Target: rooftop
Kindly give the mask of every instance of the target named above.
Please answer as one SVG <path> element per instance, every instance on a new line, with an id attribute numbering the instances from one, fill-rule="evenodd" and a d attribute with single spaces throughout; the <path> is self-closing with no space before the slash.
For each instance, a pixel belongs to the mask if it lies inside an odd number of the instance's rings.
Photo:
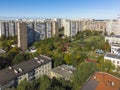
<path id="1" fill-rule="evenodd" d="M 6 51 L 0 48 L 0 54 L 5 53 L 6 53 Z"/>
<path id="2" fill-rule="evenodd" d="M 105 37 L 111 37 L 120 38 L 120 35 L 108 35 Z"/>
<path id="3" fill-rule="evenodd" d="M 118 59 L 120 59 L 120 55 L 111 53 L 106 53 L 105 56 L 106 57 Z"/>
<path id="4" fill-rule="evenodd" d="M 120 44 L 112 44 L 112 46 L 120 47 Z"/>
<path id="5" fill-rule="evenodd" d="M 75 70 L 76 69 L 72 66 L 64 65 L 65 64 L 62 65 L 57 67 L 53 69 L 52 70 L 52 71 L 61 75 L 65 78 L 69 78 L 70 79 L 72 77 Z"/>
<path id="6" fill-rule="evenodd" d="M 51 61 L 51 58 L 41 55 L 37 57 L 36 57 L 32 60 L 24 61 L 20 63 L 13 66 L 11 66 L 2 70 L 0 70 L 0 84 L 2 84 L 3 85 L 17 77 L 18 77 L 26 73 L 31 71 L 36 68 L 45 64 Z"/>
<path id="7" fill-rule="evenodd" d="M 90 78 L 84 85 L 82 89 L 80 90 L 120 90 L 120 79 L 110 74 L 102 72 L 95 72 Z"/>

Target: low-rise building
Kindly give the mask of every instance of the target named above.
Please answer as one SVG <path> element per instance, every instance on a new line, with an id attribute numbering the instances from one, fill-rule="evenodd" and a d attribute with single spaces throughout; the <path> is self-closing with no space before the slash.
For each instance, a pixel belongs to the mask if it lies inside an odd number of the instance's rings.
<path id="1" fill-rule="evenodd" d="M 120 66 L 120 55 L 112 53 L 106 53 L 104 57 L 104 60 L 108 60 L 112 62 L 116 67 L 119 66 Z"/>
<path id="2" fill-rule="evenodd" d="M 5 89 L 17 86 L 22 80 L 26 79 L 27 81 L 31 81 L 40 77 L 43 75 L 47 75 L 50 76 L 51 66 L 51 58 L 50 58 L 46 56 L 41 55 L 37 57 L 36 57 L 32 60 L 24 61 L 20 63 L 9 67 L 2 70 L 0 70 L 0 90 L 5 90 Z"/>
<path id="3" fill-rule="evenodd" d="M 108 60 L 112 62 L 116 67 L 119 66 L 120 66 L 120 44 L 115 44 L 111 45 L 111 52 L 105 54 L 104 59 L 104 60 Z"/>
<path id="4" fill-rule="evenodd" d="M 110 74 L 103 72 L 95 72 L 94 74 L 89 77 L 89 78 L 83 86 L 82 89 L 79 90 L 120 90 L 120 79 Z"/>
<path id="5" fill-rule="evenodd" d="M 110 45 L 115 44 L 120 44 L 120 35 L 109 35 L 105 37 L 105 41 L 109 40 L 108 41 L 108 42 Z"/>
<path id="6" fill-rule="evenodd" d="M 111 47 L 111 53 L 118 54 L 120 54 L 120 44 L 113 44 Z"/>
<path id="7" fill-rule="evenodd" d="M 56 78 L 62 78 L 66 80 L 70 80 L 73 76 L 73 74 L 75 70 L 76 69 L 72 66 L 64 65 L 60 65 L 62 66 L 59 66 L 55 68 L 52 69 L 51 74 L 51 78 L 55 77 Z"/>

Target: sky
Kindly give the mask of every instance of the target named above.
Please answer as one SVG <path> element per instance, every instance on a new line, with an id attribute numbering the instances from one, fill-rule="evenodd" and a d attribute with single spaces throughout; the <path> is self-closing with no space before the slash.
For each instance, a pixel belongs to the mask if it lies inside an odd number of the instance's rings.
<path id="1" fill-rule="evenodd" d="M 120 0 L 0 0 L 0 17 L 33 17 L 50 18 L 91 18 L 102 19 L 117 18 L 117 17 L 120 13 Z"/>

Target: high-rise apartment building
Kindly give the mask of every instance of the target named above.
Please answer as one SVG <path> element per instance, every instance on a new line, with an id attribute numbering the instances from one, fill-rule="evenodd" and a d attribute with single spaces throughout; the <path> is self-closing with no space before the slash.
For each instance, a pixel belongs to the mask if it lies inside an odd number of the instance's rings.
<path id="1" fill-rule="evenodd" d="M 33 44 L 35 41 L 35 37 L 34 26 L 34 22 L 27 22 L 27 32 L 28 36 L 27 34 L 28 38 L 28 46 Z"/>
<path id="2" fill-rule="evenodd" d="M 17 24 L 18 28 L 18 47 L 22 49 L 21 50 L 25 51 L 26 50 L 28 46 L 28 42 L 27 31 L 27 24 L 26 23 L 21 21 L 22 22 L 18 22 Z"/>
<path id="3" fill-rule="evenodd" d="M 42 40 L 44 40 L 46 37 L 46 27 L 45 29 L 46 25 L 45 22 L 35 22 L 34 24 L 35 36 L 35 41 Z"/>
<path id="4" fill-rule="evenodd" d="M 52 23 L 52 35 L 53 37 L 58 35 L 58 22 L 54 21 L 50 22 Z"/>
<path id="5" fill-rule="evenodd" d="M 66 21 L 63 26 L 64 28 L 64 35 L 66 36 L 70 36 L 70 22 L 68 21 Z"/>
<path id="6" fill-rule="evenodd" d="M 75 21 L 66 21 L 64 24 L 64 35 L 67 36 L 75 36 L 77 34 L 78 28 L 78 23 Z"/>
<path id="7" fill-rule="evenodd" d="M 107 21 L 106 28 L 106 30 L 108 34 L 113 33 L 116 35 L 120 35 L 120 20 L 109 20 L 111 21 Z"/>
<path id="8" fill-rule="evenodd" d="M 83 19 L 79 21 L 79 27 L 80 25 L 79 30 L 79 31 L 90 30 L 92 30 L 93 32 L 93 30 L 105 32 L 106 28 L 106 20 L 101 20 L 87 19 Z"/>
<path id="9" fill-rule="evenodd" d="M 16 23 L 15 21 L 10 21 L 8 22 L 9 26 L 8 29 L 9 27 L 9 36 L 15 36 L 17 34 L 17 30 Z"/>
<path id="10" fill-rule="evenodd" d="M 46 38 L 51 38 L 52 36 L 52 23 L 49 21 L 47 21 L 46 24 Z"/>
<path id="11" fill-rule="evenodd" d="M 3 34 L 5 37 L 13 36 L 17 35 L 17 28 L 16 21 L 0 21 L 0 38 Z"/>

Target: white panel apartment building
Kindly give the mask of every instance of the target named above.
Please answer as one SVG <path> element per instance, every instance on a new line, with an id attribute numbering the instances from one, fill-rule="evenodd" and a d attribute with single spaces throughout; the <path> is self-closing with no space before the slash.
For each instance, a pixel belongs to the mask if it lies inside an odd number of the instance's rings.
<path id="1" fill-rule="evenodd" d="M 43 40 L 46 38 L 46 29 L 45 26 L 46 28 L 45 22 L 39 22 L 41 21 L 37 22 L 39 21 L 35 21 L 34 25 L 35 35 L 35 41 L 40 40 L 40 39 Z"/>
<path id="2" fill-rule="evenodd" d="M 51 38 L 52 36 L 52 23 L 50 22 L 46 22 L 46 38 Z"/>
<path id="3" fill-rule="evenodd" d="M 111 52 L 110 53 L 106 53 L 104 57 L 105 60 L 110 60 L 116 67 L 119 66 L 120 66 L 120 44 L 113 44 L 111 47 Z"/>
<path id="4" fill-rule="evenodd" d="M 0 37 L 3 35 L 7 37 L 9 36 L 13 36 L 17 35 L 17 26 L 16 21 L 0 21 Z"/>
<path id="5" fill-rule="evenodd" d="M 107 21 L 106 28 L 107 33 L 109 34 L 113 32 L 115 35 L 120 35 L 120 19 L 116 20 L 113 20 Z"/>
<path id="6" fill-rule="evenodd" d="M 64 35 L 67 36 L 75 36 L 77 34 L 78 28 L 78 22 L 76 21 L 66 21 L 64 24 Z"/>

